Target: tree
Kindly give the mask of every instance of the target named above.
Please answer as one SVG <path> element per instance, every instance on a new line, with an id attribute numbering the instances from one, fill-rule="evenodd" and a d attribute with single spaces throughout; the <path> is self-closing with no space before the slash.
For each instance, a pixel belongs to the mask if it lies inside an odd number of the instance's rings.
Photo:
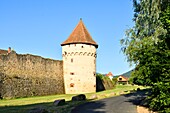
<path id="1" fill-rule="evenodd" d="M 130 64 L 134 63 L 136 65 L 135 69 L 132 74 L 132 81 L 137 84 L 151 86 L 152 90 L 152 93 L 150 97 L 150 104 L 149 104 L 151 109 L 160 111 L 161 112 L 170 112 L 170 45 L 169 47 L 170 41 L 170 0 L 133 0 L 134 8 L 134 16 L 133 20 L 136 24 L 131 28 L 126 31 L 126 38 L 125 38 L 121 40 L 122 47 L 123 53 L 127 56 L 127 60 L 131 63 Z"/>

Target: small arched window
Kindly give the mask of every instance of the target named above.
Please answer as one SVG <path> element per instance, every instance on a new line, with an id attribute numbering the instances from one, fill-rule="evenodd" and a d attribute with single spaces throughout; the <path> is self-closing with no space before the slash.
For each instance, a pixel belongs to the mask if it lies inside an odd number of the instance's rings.
<path id="1" fill-rule="evenodd" d="M 74 87 L 74 83 L 72 83 L 71 82 L 70 87 Z"/>

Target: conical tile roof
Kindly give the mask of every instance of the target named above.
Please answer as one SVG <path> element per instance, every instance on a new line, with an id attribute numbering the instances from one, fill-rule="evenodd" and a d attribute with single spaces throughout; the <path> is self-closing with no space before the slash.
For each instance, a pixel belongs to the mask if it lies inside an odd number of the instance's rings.
<path id="1" fill-rule="evenodd" d="M 89 44 L 94 45 L 97 49 L 98 45 L 92 38 L 86 28 L 81 18 L 78 24 L 75 28 L 71 34 L 68 38 L 68 39 L 64 41 L 61 45 L 61 46 L 69 44 L 76 44 L 80 43 L 85 44 Z"/>

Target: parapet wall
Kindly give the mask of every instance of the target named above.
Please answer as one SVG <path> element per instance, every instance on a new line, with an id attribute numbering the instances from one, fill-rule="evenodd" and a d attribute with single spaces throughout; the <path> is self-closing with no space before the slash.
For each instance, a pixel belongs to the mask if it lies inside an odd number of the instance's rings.
<path id="1" fill-rule="evenodd" d="M 41 95 L 63 94 L 64 94 L 64 89 L 63 70 L 63 62 L 58 60 L 46 59 L 39 56 L 36 56 L 28 54 L 24 55 L 14 53 L 16 52 L 11 52 L 10 54 L 6 55 L 0 55 L 0 97 L 5 98 L 23 97 Z"/>

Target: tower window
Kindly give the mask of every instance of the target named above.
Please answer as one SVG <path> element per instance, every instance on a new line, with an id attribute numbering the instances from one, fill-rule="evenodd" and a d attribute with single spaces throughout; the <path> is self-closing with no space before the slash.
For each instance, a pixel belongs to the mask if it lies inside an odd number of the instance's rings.
<path id="1" fill-rule="evenodd" d="M 70 87 L 74 87 L 74 83 L 72 83 L 71 82 Z"/>
<path id="2" fill-rule="evenodd" d="M 74 75 L 74 72 L 70 72 L 70 75 Z"/>
<path id="3" fill-rule="evenodd" d="M 84 48 L 84 46 L 81 46 L 81 48 Z"/>
<path id="4" fill-rule="evenodd" d="M 96 74 L 97 73 L 93 72 L 93 75 L 96 76 Z"/>
<path id="5" fill-rule="evenodd" d="M 73 57 L 71 60 L 72 64 L 73 62 Z"/>

